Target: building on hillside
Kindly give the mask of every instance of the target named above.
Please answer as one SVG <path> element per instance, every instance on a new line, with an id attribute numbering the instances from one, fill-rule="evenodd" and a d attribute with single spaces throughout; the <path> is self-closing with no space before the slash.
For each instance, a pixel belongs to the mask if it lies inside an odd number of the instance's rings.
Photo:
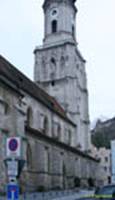
<path id="1" fill-rule="evenodd" d="M 0 154 L 0 189 L 3 190 L 6 182 L 5 167 L 3 161 L 5 157 L 5 143 L 7 137 L 16 136 L 21 137 L 22 145 L 22 157 L 26 162 L 23 172 L 20 178 L 21 187 L 24 191 L 27 187 L 31 190 L 38 190 L 41 188 L 50 189 L 63 188 L 73 188 L 75 185 L 76 179 L 81 181 L 81 185 L 87 185 L 87 179 L 92 178 L 96 183 L 96 171 L 98 171 L 99 161 L 88 154 L 91 147 L 89 127 L 88 102 L 88 94 L 86 81 L 85 62 L 77 47 L 75 22 L 77 10 L 75 6 L 75 0 L 45 0 L 43 6 L 45 17 L 45 33 L 42 47 L 37 47 L 34 52 L 35 55 L 34 82 L 29 79 L 4 58 L 0 55 L 0 138 L 1 136 L 0 145 L 1 149 Z"/>
<path id="2" fill-rule="evenodd" d="M 115 140 L 111 140 L 111 182 L 115 184 Z"/>
<path id="3" fill-rule="evenodd" d="M 96 148 L 96 147 L 92 145 L 92 151 L 91 155 L 95 158 L 100 160 L 99 166 L 100 165 L 97 176 L 98 180 L 100 176 L 100 183 L 98 184 L 103 185 L 112 183 L 111 182 L 111 150 L 109 149 L 103 148 L 105 147 L 100 148 Z"/>
<path id="4" fill-rule="evenodd" d="M 111 140 L 114 140 L 115 138 L 115 117 L 104 121 L 99 120 L 101 119 L 97 120 L 97 122 L 95 126 L 91 131 L 92 143 L 99 148 L 102 147 L 107 147 L 105 148 L 110 149 L 111 147 Z"/>
<path id="5" fill-rule="evenodd" d="M 101 130 L 113 128 L 111 129 L 115 129 L 115 117 L 107 120 L 102 121 L 101 119 L 98 119 L 95 126 L 92 130 L 92 134 L 94 134 L 98 132 L 101 132 Z"/>

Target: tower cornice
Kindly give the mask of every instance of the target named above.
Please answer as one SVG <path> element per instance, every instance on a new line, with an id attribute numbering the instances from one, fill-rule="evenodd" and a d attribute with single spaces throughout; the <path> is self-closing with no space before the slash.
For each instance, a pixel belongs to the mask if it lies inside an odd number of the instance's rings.
<path id="1" fill-rule="evenodd" d="M 45 0 L 43 4 L 43 6 L 44 12 L 46 10 L 48 6 L 52 3 L 63 3 L 68 4 L 74 7 L 75 11 L 77 11 L 76 7 L 75 6 L 75 2 L 78 0 Z"/>

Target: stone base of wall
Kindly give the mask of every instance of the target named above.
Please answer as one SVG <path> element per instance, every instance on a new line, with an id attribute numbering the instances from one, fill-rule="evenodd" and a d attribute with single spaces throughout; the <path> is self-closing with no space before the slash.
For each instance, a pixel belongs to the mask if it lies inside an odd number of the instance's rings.
<path id="1" fill-rule="evenodd" d="M 61 175 L 49 175 L 45 173 L 35 173 L 33 172 L 31 173 L 27 171 L 23 171 L 21 175 L 19 180 L 19 184 L 20 190 L 22 193 L 26 191 L 27 192 L 41 191 L 56 190 L 70 189 L 75 188 L 75 183 L 74 181 L 75 177 L 65 177 Z M 5 178 L 3 179 L 1 179 L 0 186 L 0 192 L 3 193 L 7 190 L 6 189 L 7 182 Z M 80 178 L 80 185 L 79 187 L 85 188 L 89 188 L 88 181 L 88 179 L 86 178 Z M 99 185 L 99 183 L 96 179 L 95 184 L 95 185 Z"/>
<path id="2" fill-rule="evenodd" d="M 57 175 L 51 175 L 53 176 L 43 173 L 42 174 L 23 172 L 20 178 L 21 191 L 28 191 L 30 192 L 35 191 L 39 191 L 43 190 L 44 191 L 51 190 L 55 190 L 70 189 L 75 188 L 74 179 L 74 177 L 65 177 Z M 86 178 L 80 178 L 80 187 L 85 188 L 89 188 L 88 179 Z"/>
<path id="3" fill-rule="evenodd" d="M 24 171 L 21 175 L 19 183 L 20 183 L 22 193 L 23 192 L 28 191 L 30 192 L 42 190 L 48 191 L 46 190 L 58 190 L 74 188 L 74 177 L 64 177 L 60 175 L 49 175 L 44 173 L 43 175 L 43 173 L 39 174 L 35 173 L 30 173 L 26 171 L 25 173 Z"/>
<path id="4" fill-rule="evenodd" d="M 52 175 L 51 180 L 51 189 L 63 189 L 63 184 L 64 180 L 63 182 L 63 177 L 60 175 Z"/>

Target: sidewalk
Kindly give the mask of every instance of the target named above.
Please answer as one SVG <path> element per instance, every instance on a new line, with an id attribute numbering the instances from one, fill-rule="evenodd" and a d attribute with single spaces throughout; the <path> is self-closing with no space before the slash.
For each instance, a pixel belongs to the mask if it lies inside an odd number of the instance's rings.
<path id="1" fill-rule="evenodd" d="M 52 200 L 76 200 L 82 197 L 84 197 L 88 196 L 93 195 L 94 192 L 93 191 L 81 190 L 78 194 L 77 192 L 71 195 L 65 196 L 60 198 L 60 197 L 55 198 Z"/>

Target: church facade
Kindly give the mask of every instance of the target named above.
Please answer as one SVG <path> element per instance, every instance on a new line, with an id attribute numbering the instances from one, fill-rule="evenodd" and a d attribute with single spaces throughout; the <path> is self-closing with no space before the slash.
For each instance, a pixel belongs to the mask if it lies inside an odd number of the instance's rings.
<path id="1" fill-rule="evenodd" d="M 97 180 L 97 175 L 99 166 L 99 162 L 94 158 L 89 155 L 90 148 L 91 145 L 89 127 L 88 102 L 88 95 L 86 79 L 85 65 L 85 61 L 78 49 L 76 39 L 76 31 L 75 22 L 77 10 L 75 6 L 75 0 L 45 0 L 43 6 L 45 18 L 45 33 L 42 47 L 36 47 L 34 51 L 35 56 L 34 77 L 34 81 L 29 80 L 27 77 L 14 67 L 11 63 L 1 56 L 0 57 L 0 138 L 1 136 L 0 145 L 1 149 L 0 154 L 0 190 L 3 190 L 7 181 L 6 170 L 3 161 L 5 157 L 5 143 L 7 137 L 17 136 L 21 137 L 22 151 L 21 156 L 26 162 L 19 181 L 22 189 L 37 190 L 41 188 L 48 189 L 54 189 L 58 188 L 63 189 L 68 188 L 72 188 L 76 185 L 76 180 L 80 179 L 81 185 L 87 186 L 88 182 L 88 179 L 92 178 L 96 184 Z"/>

